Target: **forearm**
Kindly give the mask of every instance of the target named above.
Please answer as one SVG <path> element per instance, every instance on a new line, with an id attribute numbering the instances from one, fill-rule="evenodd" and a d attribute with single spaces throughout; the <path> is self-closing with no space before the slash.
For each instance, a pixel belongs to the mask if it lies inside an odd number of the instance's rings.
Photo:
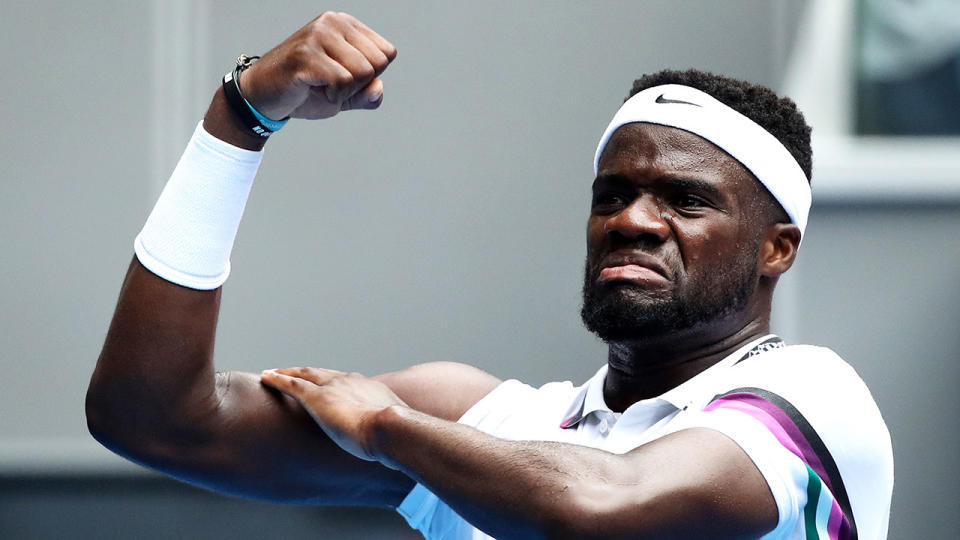
<path id="1" fill-rule="evenodd" d="M 621 457 L 599 450 L 562 443 L 509 441 L 490 436 L 467 426 L 445 421 L 403 407 L 393 407 L 378 415 L 375 429 L 375 445 L 385 463 L 400 470 L 427 487 L 470 523 L 497 538 L 575 537 L 584 538 L 601 531 L 592 527 L 598 507 L 591 504 L 602 493 L 602 486 L 618 477 L 616 467 Z"/>
<path id="2" fill-rule="evenodd" d="M 171 260 L 156 259 L 140 237 L 138 243 L 138 256 L 132 261 L 122 288 L 115 313 L 88 392 L 88 417 L 95 434 L 118 428 L 128 432 L 142 425 L 156 428 L 181 421 L 180 415 L 187 411 L 207 411 L 216 406 L 213 346 L 220 301 L 220 288 L 196 289 L 174 283 L 179 271 L 189 273 L 190 268 L 171 264 Z M 209 206 L 207 224 L 190 215 L 193 230 L 181 231 L 179 223 L 148 223 L 141 237 L 148 236 L 150 241 L 166 238 L 212 237 L 205 229 L 219 227 L 215 206 L 218 201 L 202 202 L 212 194 L 196 185 L 209 180 L 205 175 L 195 175 L 181 160 L 176 173 L 180 198 Z M 230 112 L 221 91 L 217 90 L 205 118 L 203 129 L 218 139 L 251 150 L 263 146 L 263 142 L 245 132 Z M 204 249 L 205 245 L 191 246 L 189 241 L 177 241 L 177 245 Z M 152 255 L 142 262 L 139 258 L 141 253 Z M 232 243 L 232 235 L 219 241 Z M 230 253 L 228 245 L 218 251 Z M 193 161 L 204 164 L 201 156 Z M 180 262 L 174 252 L 173 263 Z M 228 176 L 222 182 L 232 182 Z M 154 227 L 148 235 L 147 227 Z M 143 264 L 150 264 L 150 271 Z"/>
<path id="3" fill-rule="evenodd" d="M 761 474 L 736 442 L 711 429 L 688 429 L 659 438 L 622 455 L 567 443 L 510 441 L 491 436 L 470 427 L 445 421 L 399 406 L 384 409 L 371 420 L 371 452 L 387 465 L 399 469 L 429 489 L 467 521 L 496 538 L 574 538 L 578 539 L 697 538 L 758 538 L 777 524 L 776 506 Z"/>

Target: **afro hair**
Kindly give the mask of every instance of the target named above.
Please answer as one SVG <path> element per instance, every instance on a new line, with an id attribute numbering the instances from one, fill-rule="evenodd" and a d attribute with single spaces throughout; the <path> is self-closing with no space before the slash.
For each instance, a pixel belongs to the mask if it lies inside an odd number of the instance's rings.
<path id="1" fill-rule="evenodd" d="M 768 87 L 694 69 L 681 71 L 665 70 L 643 76 L 635 81 L 627 99 L 645 89 L 666 84 L 678 84 L 695 88 L 708 94 L 755 122 L 778 139 L 796 160 L 807 177 L 808 183 L 811 179 L 812 161 L 812 151 L 810 141 L 811 129 L 792 100 L 780 97 Z"/>

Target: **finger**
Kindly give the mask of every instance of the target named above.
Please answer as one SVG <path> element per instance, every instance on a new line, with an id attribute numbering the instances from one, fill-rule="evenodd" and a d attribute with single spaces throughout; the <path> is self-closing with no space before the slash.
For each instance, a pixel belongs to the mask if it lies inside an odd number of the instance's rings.
<path id="1" fill-rule="evenodd" d="M 344 39 L 364 56 L 374 69 L 374 76 L 378 76 L 386 69 L 390 62 L 390 60 L 382 50 L 370 39 L 363 33 L 356 29 L 345 34 Z"/>
<path id="2" fill-rule="evenodd" d="M 338 102 L 344 101 L 368 84 L 376 76 L 376 69 L 363 53 L 342 37 L 338 37 L 330 42 L 324 44 L 326 54 L 349 72 L 350 76 L 331 83 Z"/>
<path id="3" fill-rule="evenodd" d="M 310 381 L 300 378 L 280 373 L 275 370 L 266 370 L 261 373 L 261 382 L 275 389 L 296 399 L 302 403 L 309 392 L 317 387 Z"/>
<path id="4" fill-rule="evenodd" d="M 360 21 L 356 20 L 354 27 L 376 45 L 379 50 L 387 57 L 388 61 L 393 61 L 396 57 L 398 52 L 395 46 L 376 32 Z"/>
<path id="5" fill-rule="evenodd" d="M 311 367 L 292 367 L 290 368 L 282 368 L 271 370 L 279 374 L 291 377 L 303 379 L 316 385 L 321 386 L 340 376 L 345 374 L 340 371 L 330 369 Z"/>
<path id="6" fill-rule="evenodd" d="M 339 103 L 350 95 L 339 96 L 340 91 L 347 91 L 351 88 L 355 89 L 355 76 L 349 69 L 327 55 L 318 55 L 301 71 L 300 78 L 303 83 L 312 89 L 322 90 L 325 94 L 327 100 L 333 103 Z"/>
<path id="7" fill-rule="evenodd" d="M 383 83 L 381 79 L 375 78 L 364 88 L 343 102 L 341 107 L 341 111 L 361 109 L 365 109 L 370 110 L 379 108 L 382 102 L 383 96 Z"/>

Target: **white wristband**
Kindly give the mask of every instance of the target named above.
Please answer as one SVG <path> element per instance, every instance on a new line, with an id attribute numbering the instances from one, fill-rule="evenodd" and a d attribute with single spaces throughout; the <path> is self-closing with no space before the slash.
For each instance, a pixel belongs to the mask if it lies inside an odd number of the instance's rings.
<path id="1" fill-rule="evenodd" d="M 135 252 L 140 262 L 150 271 L 167 280 L 193 289 L 215 289 L 224 283 L 230 272 L 230 255 L 243 211 L 263 153 L 241 149 L 214 137 L 204 130 L 201 121 L 134 244 Z"/>

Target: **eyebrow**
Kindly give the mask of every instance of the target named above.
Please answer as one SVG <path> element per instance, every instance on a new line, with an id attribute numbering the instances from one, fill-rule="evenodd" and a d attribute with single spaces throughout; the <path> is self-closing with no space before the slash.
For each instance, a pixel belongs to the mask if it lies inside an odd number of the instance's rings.
<path id="1" fill-rule="evenodd" d="M 665 177 L 660 180 L 667 183 L 675 189 L 685 191 L 697 192 L 716 197 L 722 197 L 721 191 L 713 184 L 700 179 L 681 177 L 674 178 L 670 177 Z"/>
<path id="2" fill-rule="evenodd" d="M 722 197 L 721 190 L 711 183 L 704 180 L 687 177 L 662 176 L 657 178 L 657 182 L 668 189 L 679 191 L 688 191 L 701 193 L 718 198 Z M 606 185 L 629 184 L 633 183 L 628 178 L 620 174 L 614 173 L 609 174 L 599 174 L 595 179 L 592 185 L 593 189 Z"/>

